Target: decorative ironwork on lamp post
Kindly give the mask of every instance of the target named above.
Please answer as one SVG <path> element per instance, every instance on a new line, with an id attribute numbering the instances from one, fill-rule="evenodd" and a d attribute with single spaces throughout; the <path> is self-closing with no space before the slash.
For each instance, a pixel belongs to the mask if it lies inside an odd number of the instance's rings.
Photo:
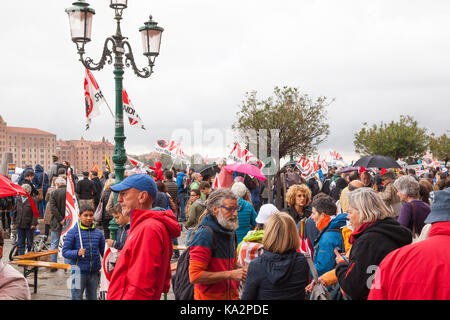
<path id="1" fill-rule="evenodd" d="M 140 70 L 136 65 L 131 46 L 127 40 L 122 34 L 120 24 L 123 12 L 128 7 L 128 0 L 110 0 L 110 6 L 115 12 L 115 19 L 117 24 L 116 33 L 105 40 L 102 56 L 98 63 L 89 57 L 85 57 L 85 45 L 91 41 L 92 25 L 93 16 L 95 15 L 95 10 L 89 7 L 89 4 L 84 1 L 77 1 L 73 3 L 71 8 L 66 9 L 69 19 L 72 41 L 76 44 L 79 58 L 84 67 L 90 70 L 100 70 L 104 67 L 106 63 L 111 64 L 114 62 L 115 88 L 116 93 L 115 98 L 116 102 L 115 113 L 115 149 L 113 157 L 113 161 L 115 165 L 116 183 L 122 181 L 124 177 L 125 165 L 127 158 L 124 145 L 125 140 L 123 118 L 123 105 L 122 94 L 124 67 L 131 67 L 137 76 L 143 78 L 147 78 L 151 76 L 156 58 L 159 54 L 162 33 L 164 29 L 158 26 L 151 16 L 148 21 L 138 30 L 141 33 L 144 51 L 144 55 L 148 60 L 148 66 Z"/>

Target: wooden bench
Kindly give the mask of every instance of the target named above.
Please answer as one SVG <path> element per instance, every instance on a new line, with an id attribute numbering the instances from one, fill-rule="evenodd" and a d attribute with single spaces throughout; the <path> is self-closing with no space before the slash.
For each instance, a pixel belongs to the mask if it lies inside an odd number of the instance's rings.
<path id="1" fill-rule="evenodd" d="M 55 250 L 50 250 L 38 252 L 30 252 L 26 254 L 12 257 L 15 260 L 38 260 L 38 258 L 55 254 L 58 254 L 58 249 L 53 249 Z"/>
<path id="2" fill-rule="evenodd" d="M 37 293 L 38 275 L 38 270 L 40 267 L 51 268 L 61 269 L 68 270 L 72 267 L 71 266 L 70 264 L 55 263 L 42 261 L 32 260 L 16 260 L 9 263 L 24 267 L 24 275 L 26 279 L 29 274 L 34 273 L 34 283 L 33 285 L 34 289 L 34 293 Z"/>
<path id="3" fill-rule="evenodd" d="M 186 246 L 176 245 L 174 245 L 173 248 L 173 250 L 186 250 L 187 248 Z"/>

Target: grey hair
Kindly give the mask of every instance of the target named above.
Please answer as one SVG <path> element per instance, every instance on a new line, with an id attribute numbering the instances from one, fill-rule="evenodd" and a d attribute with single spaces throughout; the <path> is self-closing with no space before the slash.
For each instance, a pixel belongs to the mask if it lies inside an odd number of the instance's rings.
<path id="1" fill-rule="evenodd" d="M 398 179 L 394 182 L 394 187 L 401 193 L 411 198 L 418 198 L 419 196 L 420 187 L 418 181 L 414 178 L 413 177 L 408 175 L 409 176 L 403 176 Z"/>
<path id="2" fill-rule="evenodd" d="M 55 181 L 55 185 L 67 185 L 66 179 L 62 178 L 63 177 L 58 177 Z"/>
<path id="3" fill-rule="evenodd" d="M 23 184 L 22 187 L 27 193 L 31 193 L 32 189 L 31 185 L 27 184 Z"/>
<path id="4" fill-rule="evenodd" d="M 205 217 L 210 213 L 210 214 L 214 215 L 213 211 L 213 207 L 220 207 L 222 206 L 225 199 L 229 199 L 238 200 L 237 196 L 229 189 L 225 188 L 219 188 L 212 192 L 208 197 L 205 204 L 206 204 L 206 208 L 203 212 L 199 218 L 199 221 L 196 228 L 197 229 L 200 224 Z"/>
<path id="5" fill-rule="evenodd" d="M 347 193 L 349 204 L 350 206 L 358 211 L 360 215 L 360 223 L 368 223 L 383 219 L 389 217 L 394 217 L 394 211 L 386 206 L 386 205 L 379 195 L 371 188 L 363 187 Z"/>

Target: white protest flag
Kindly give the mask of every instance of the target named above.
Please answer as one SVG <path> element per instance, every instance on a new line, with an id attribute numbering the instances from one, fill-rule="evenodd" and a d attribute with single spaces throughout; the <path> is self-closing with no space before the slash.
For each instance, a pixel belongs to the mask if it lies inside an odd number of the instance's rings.
<path id="1" fill-rule="evenodd" d="M 130 125 L 133 126 L 143 128 L 141 129 L 146 130 L 142 121 L 138 114 L 137 114 L 135 109 L 129 98 L 128 94 L 124 88 L 123 91 L 123 95 L 122 93 L 123 99 L 123 110 L 126 116 L 128 117 Z"/>
<path id="2" fill-rule="evenodd" d="M 90 129 L 91 122 L 93 117 L 100 115 L 100 107 L 103 103 L 107 104 L 105 99 L 94 77 L 90 71 L 86 67 L 86 73 L 84 81 L 85 108 L 86 120 L 86 130 Z"/>
<path id="3" fill-rule="evenodd" d="M 68 231 L 78 223 L 79 219 L 79 209 L 77 200 L 75 195 L 71 169 L 69 169 L 67 175 L 66 199 L 65 212 L 64 224 L 62 229 L 58 247 L 59 252 L 57 256 L 62 257 L 62 250 L 64 243 L 64 241 Z"/>

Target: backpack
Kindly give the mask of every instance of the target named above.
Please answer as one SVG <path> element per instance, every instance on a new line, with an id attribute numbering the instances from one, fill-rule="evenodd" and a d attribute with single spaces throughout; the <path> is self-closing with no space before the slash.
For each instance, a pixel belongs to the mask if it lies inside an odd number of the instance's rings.
<path id="1" fill-rule="evenodd" d="M 190 282 L 189 273 L 190 253 L 189 255 L 190 247 L 188 247 L 180 256 L 177 262 L 177 267 L 174 276 L 172 276 L 171 282 L 174 295 L 175 295 L 175 300 L 194 300 L 194 284 Z M 209 231 L 213 236 L 213 250 L 217 249 L 216 248 L 216 240 L 214 231 L 210 227 L 205 225 L 201 225 L 191 234 L 191 240 L 193 236 L 198 229 L 203 227 L 209 230 Z"/>
<path id="2" fill-rule="evenodd" d="M 57 162 L 59 163 L 55 163 L 56 165 L 56 175 L 54 176 L 58 176 L 58 173 L 59 169 L 64 169 L 67 175 L 67 170 L 66 166 L 65 166 L 61 163 Z"/>
<path id="3" fill-rule="evenodd" d="M 183 190 L 186 190 L 188 186 L 190 181 L 189 180 L 188 176 L 186 175 L 183 176 L 182 184 L 182 186 L 181 184 Z"/>

